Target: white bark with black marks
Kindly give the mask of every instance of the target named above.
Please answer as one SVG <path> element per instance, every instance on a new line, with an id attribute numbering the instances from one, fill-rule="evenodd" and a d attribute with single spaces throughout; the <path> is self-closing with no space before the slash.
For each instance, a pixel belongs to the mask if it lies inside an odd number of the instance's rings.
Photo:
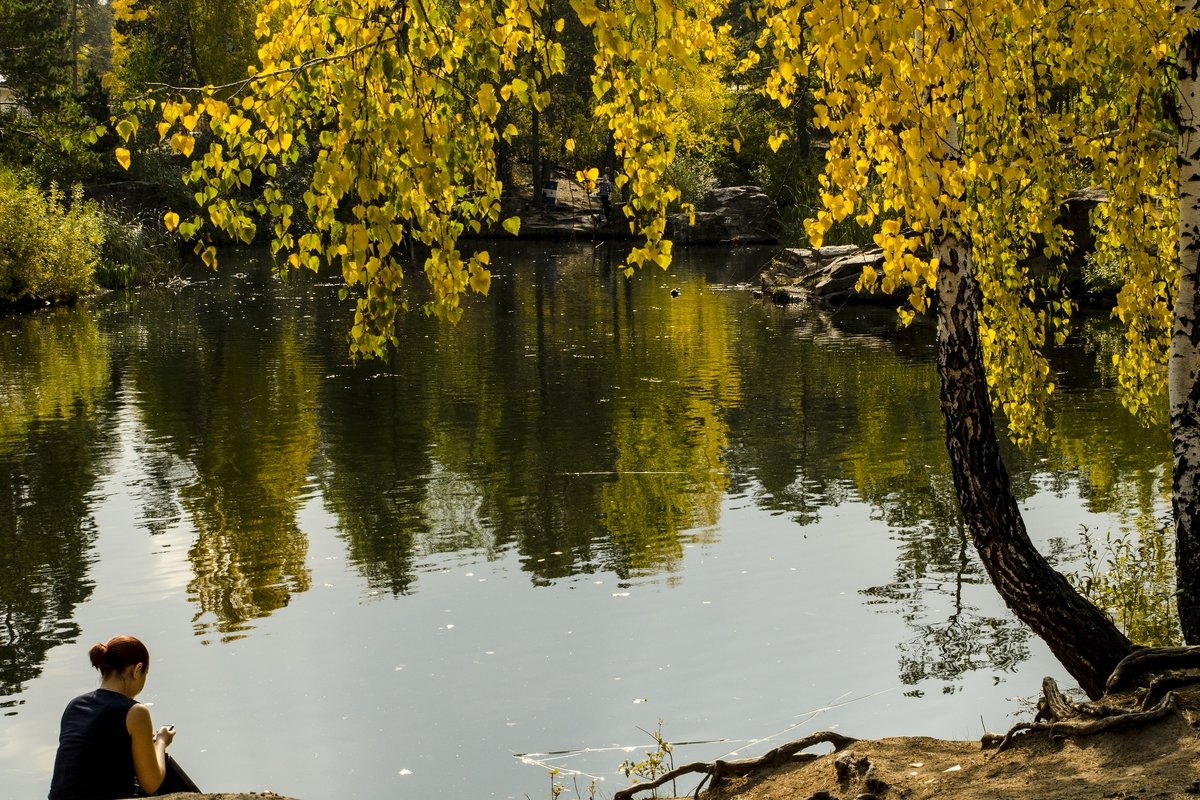
<path id="1" fill-rule="evenodd" d="M 1200 81 L 1197 74 L 1200 69 L 1200 31 L 1191 31 L 1184 40 L 1178 54 L 1178 91 L 1179 132 L 1178 155 L 1180 204 L 1179 257 L 1180 281 L 1175 305 L 1168 371 L 1168 387 L 1173 455 L 1173 507 L 1176 527 L 1177 599 L 1182 630 L 1187 644 L 1200 644 L 1200 463 L 1200 329 L 1196 322 L 1198 263 L 1200 259 Z M 1194 13 L 1198 0 L 1188 0 L 1176 6 L 1182 14 Z"/>

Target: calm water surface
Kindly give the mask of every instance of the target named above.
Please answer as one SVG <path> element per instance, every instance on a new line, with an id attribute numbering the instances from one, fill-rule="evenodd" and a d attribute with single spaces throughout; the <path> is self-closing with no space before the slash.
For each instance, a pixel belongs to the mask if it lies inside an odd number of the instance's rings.
<path id="1" fill-rule="evenodd" d="M 178 726 L 173 752 L 206 791 L 270 790 L 308 800 L 345 797 L 548 798 L 547 764 L 566 770 L 568 792 L 597 776 L 605 796 L 624 784 L 617 765 L 642 756 L 659 721 L 683 760 L 758 753 L 779 742 L 831 726 L 857 736 L 924 734 L 966 739 L 1007 726 L 1047 673 L 1067 680 L 1048 651 L 1005 612 L 961 536 L 941 439 L 929 328 L 894 332 L 890 314 L 870 311 L 788 313 L 756 302 L 748 289 L 767 251 L 686 251 L 672 271 L 621 278 L 605 248 L 568 245 L 497 253 L 491 297 L 475 301 L 456 330 L 413 315 L 402 322 L 400 351 L 388 362 L 349 364 L 336 285 L 302 274 L 283 284 L 250 258 L 179 291 L 106 298 L 82 307 L 0 319 L 0 782 L 13 800 L 45 797 L 64 702 L 96 684 L 85 649 L 119 632 L 146 640 L 154 658 L 146 694 L 157 722 Z M 1009 459 L 1032 533 L 1046 552 L 1070 569 L 1081 523 L 1097 531 L 1129 529 L 1164 512 L 1165 434 L 1130 421 L 1095 365 L 1107 362 L 1113 334 L 1099 321 L 1061 354 L 1055 442 Z"/>

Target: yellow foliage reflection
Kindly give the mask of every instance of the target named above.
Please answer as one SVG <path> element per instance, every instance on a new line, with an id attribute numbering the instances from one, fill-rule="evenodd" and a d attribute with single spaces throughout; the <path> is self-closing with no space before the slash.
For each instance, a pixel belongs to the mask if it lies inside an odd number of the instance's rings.
<path id="1" fill-rule="evenodd" d="M 295 520 L 316 441 L 316 378 L 302 357 L 293 324 L 285 322 L 260 364 L 243 363 L 245 350 L 230 353 L 213 375 L 212 406 L 202 447 L 196 458 L 197 482 L 180 492 L 185 506 L 192 513 L 198 536 L 189 554 L 195 575 L 188 588 L 199 606 L 198 621 L 207 613 L 216 616 L 215 629 L 227 635 L 244 629 L 247 620 L 268 614 L 286 605 L 292 593 L 308 590 L 311 576 L 305 564 L 308 541 Z"/>
<path id="2" fill-rule="evenodd" d="M 181 309 L 173 309 L 171 323 L 154 329 L 162 335 L 154 346 L 162 351 L 136 378 L 142 394 L 142 414 L 145 425 L 172 445 L 193 471 L 193 480 L 179 489 L 179 499 L 198 533 L 189 555 L 194 575 L 187 589 L 197 606 L 196 631 L 203 636 L 214 630 L 228 640 L 248 628 L 248 622 L 285 606 L 293 593 L 308 590 L 311 576 L 305 563 L 308 542 L 296 521 L 317 439 L 316 414 L 318 380 L 293 320 L 286 318 L 263 333 L 245 330 L 240 320 L 198 320 Z M 269 309 L 256 309 L 262 319 L 272 318 Z"/>
<path id="3" fill-rule="evenodd" d="M 735 365 L 727 302 L 710 290 L 702 275 L 689 274 L 684 282 L 665 292 L 649 275 L 636 282 L 632 295 L 618 295 L 615 317 L 620 335 L 614 337 L 615 384 L 621 391 L 615 400 L 612 420 L 613 478 L 605 482 L 601 491 L 601 522 L 619 552 L 622 568 L 630 573 L 675 569 L 682 555 L 683 532 L 700 528 L 699 539 L 718 526 L 722 501 L 730 480 L 724 457 L 730 439 L 725 411 L 740 402 L 740 377 Z"/>
<path id="4" fill-rule="evenodd" d="M 109 390 L 111 381 L 109 343 L 100 331 L 94 316 L 71 309 L 61 308 L 26 317 L 7 320 L 0 334 L 0 406 L 0 453 L 12 448 L 33 423 L 53 419 L 66 419 L 76 415 L 91 415 L 95 405 Z"/>
<path id="5" fill-rule="evenodd" d="M 17 694 L 40 673 L 49 650 L 80 635 L 73 609 L 91 595 L 93 584 L 88 578 L 96 529 L 88 496 L 94 491 L 111 445 L 112 416 L 108 402 L 112 395 L 110 340 L 100 331 L 94 316 L 76 309 L 56 309 L 48 312 L 0 319 L 0 621 L 0 697 Z"/>

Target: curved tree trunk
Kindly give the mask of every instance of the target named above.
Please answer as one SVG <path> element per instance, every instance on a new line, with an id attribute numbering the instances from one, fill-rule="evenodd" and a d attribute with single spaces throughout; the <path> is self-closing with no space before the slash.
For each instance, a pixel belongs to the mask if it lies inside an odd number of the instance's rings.
<path id="1" fill-rule="evenodd" d="M 1200 256 L 1200 85 L 1200 32 L 1191 31 L 1182 44 L 1178 57 L 1178 69 L 1180 233 L 1179 252 L 1180 281 L 1175 307 L 1168 372 L 1168 383 L 1173 460 L 1173 506 L 1176 529 L 1177 601 L 1182 630 L 1187 644 L 1200 644 L 1200 464 L 1200 330 L 1196 318 L 1198 260 Z M 1196 8 L 1196 0 L 1180 4 L 1179 10 L 1186 12 Z"/>
<path id="2" fill-rule="evenodd" d="M 969 250 L 951 237 L 939 244 L 938 293 L 938 368 L 949 458 L 963 519 L 992 582 L 1009 608 L 1039 636 L 1092 699 L 1103 695 L 1105 680 L 1118 662 L 1133 650 L 1131 643 L 1102 612 L 1076 592 L 1065 577 L 1052 568 L 1030 541 L 1000 451 L 992 414 L 978 330 L 979 290 L 970 269 Z"/>

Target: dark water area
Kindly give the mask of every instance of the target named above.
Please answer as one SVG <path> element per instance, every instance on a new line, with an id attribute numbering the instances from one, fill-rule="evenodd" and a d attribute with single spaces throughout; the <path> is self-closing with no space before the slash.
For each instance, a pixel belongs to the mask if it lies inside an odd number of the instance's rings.
<path id="1" fill-rule="evenodd" d="M 887 309 L 783 310 L 754 300 L 750 287 L 770 250 L 684 250 L 671 270 L 623 278 L 607 248 L 566 244 L 494 251 L 491 296 L 474 299 L 457 328 L 412 313 L 401 322 L 399 350 L 386 360 L 351 364 L 343 337 L 351 314 L 329 278 L 299 273 L 281 282 L 256 255 L 235 255 L 182 290 L 106 296 L 75 308 L 0 318 L 0 766 L 6 798 L 45 797 L 63 704 L 96 684 L 85 654 L 90 643 L 127 631 L 148 642 L 154 663 L 145 695 L 157 722 L 178 726 L 173 752 L 206 791 L 274 791 L 309 800 L 343 797 L 349 788 L 367 797 L 549 797 L 549 766 L 572 791 L 598 778 L 603 796 L 625 784 L 617 765 L 650 749 L 658 721 L 682 760 L 752 753 L 830 726 L 856 736 L 924 734 L 963 739 L 1008 726 L 1047 674 L 1067 680 L 1047 650 L 1005 611 L 961 533 L 942 441 L 931 327 L 926 322 L 898 332 Z M 1007 457 L 1032 536 L 1063 570 L 1078 566 L 1079 530 L 1134 531 L 1165 514 L 1169 451 L 1165 430 L 1143 427 L 1121 409 L 1107 371 L 1117 336 L 1106 319 L 1091 319 L 1055 358 L 1058 386 L 1052 442 Z"/>

